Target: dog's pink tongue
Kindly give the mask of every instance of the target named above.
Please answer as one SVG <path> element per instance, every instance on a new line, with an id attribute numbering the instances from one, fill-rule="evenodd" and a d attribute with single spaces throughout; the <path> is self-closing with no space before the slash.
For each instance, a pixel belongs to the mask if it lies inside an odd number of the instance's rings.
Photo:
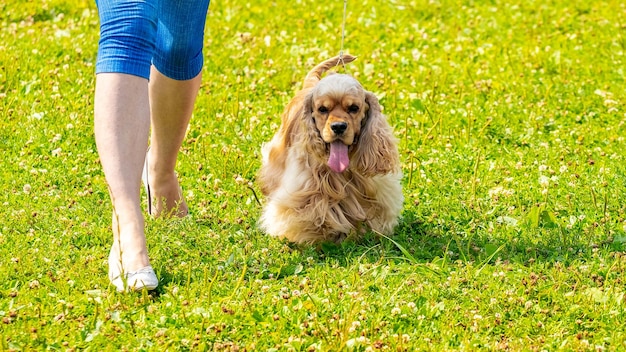
<path id="1" fill-rule="evenodd" d="M 332 171 L 339 173 L 343 172 L 348 167 L 349 163 L 348 152 L 348 148 L 345 144 L 340 141 L 336 141 L 330 144 L 330 155 L 328 160 L 328 164 Z"/>

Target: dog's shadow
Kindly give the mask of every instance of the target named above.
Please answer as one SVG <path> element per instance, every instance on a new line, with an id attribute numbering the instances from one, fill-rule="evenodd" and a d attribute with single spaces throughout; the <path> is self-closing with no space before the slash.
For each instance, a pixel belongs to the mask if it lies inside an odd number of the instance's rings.
<path id="1" fill-rule="evenodd" d="M 337 266 L 350 270 L 360 264 L 387 263 L 414 265 L 417 271 L 420 266 L 437 270 L 457 261 L 481 263 L 495 262 L 499 258 L 524 265 L 535 259 L 549 261 L 557 257 L 562 250 L 556 244 L 541 246 L 521 241 L 501 247 L 498 244 L 499 238 L 487 235 L 465 238 L 453 234 L 452 225 L 433 223 L 420 214 L 411 210 L 405 210 L 393 236 L 385 236 L 373 232 L 369 232 L 358 238 L 349 237 L 341 243 L 325 242 L 312 245 L 297 245 L 270 237 L 257 230 L 249 230 L 256 228 L 254 224 L 248 224 L 248 230 L 241 232 L 245 238 L 239 238 L 229 226 L 211 221 L 185 225 L 171 230 L 170 237 L 186 244 L 180 245 L 165 239 L 161 255 L 162 262 L 156 268 L 161 282 L 156 294 L 162 293 L 164 288 L 174 284 L 179 285 L 186 285 L 193 281 L 207 279 L 198 273 L 195 267 L 191 273 L 184 270 L 171 270 L 171 265 L 180 266 L 180 261 L 198 261 L 209 273 L 215 273 L 220 266 L 243 273 L 243 280 L 283 280 L 298 276 L 305 275 L 312 270 L 324 270 Z M 227 246 L 233 253 L 234 260 L 230 262 L 230 254 L 218 259 L 201 238 L 183 238 L 177 230 L 184 230 L 186 226 L 204 226 L 211 230 L 221 226 L 228 229 L 229 237 L 221 240 L 236 243 L 252 243 L 249 247 L 253 250 L 247 253 L 242 246 Z M 273 256 L 260 254 L 265 247 L 268 253 L 282 252 L 283 255 Z M 528 248 L 536 248 L 530 252 Z"/>
<path id="2" fill-rule="evenodd" d="M 436 264 L 440 266 L 459 261 L 467 263 L 479 263 L 486 264 L 501 261 L 515 263 L 519 265 L 530 265 L 534 262 L 559 262 L 566 263 L 579 257 L 591 255 L 594 247 L 602 246 L 615 251 L 624 251 L 626 241 L 615 240 L 612 236 L 592 246 L 584 239 L 575 239 L 575 235 L 568 233 L 568 229 L 543 227 L 539 225 L 531 230 L 544 235 L 537 238 L 521 235 L 521 231 L 530 230 L 507 227 L 505 223 L 496 225 L 497 230 L 492 233 L 486 230 L 481 233 L 458 233 L 454 219 L 442 222 L 435 222 L 412 210 L 405 210 L 393 236 L 384 236 L 370 233 L 358 242 L 347 242 L 340 245 L 325 245 L 321 250 L 324 256 L 334 258 L 339 261 L 350 256 L 371 256 L 370 260 L 375 259 L 375 255 L 384 256 L 387 260 L 408 261 L 417 264 Z M 370 249 L 376 246 L 381 248 L 378 254 Z M 571 238 L 562 239 L 556 234 L 559 230 L 564 233 L 559 236 Z"/>
<path id="3" fill-rule="evenodd" d="M 320 262 L 331 261 L 341 266 L 348 267 L 358 263 L 375 263 L 383 261 L 406 262 L 417 264 L 425 264 L 429 263 L 445 254 L 446 242 L 442 239 L 429 235 L 426 227 L 412 216 L 405 217 L 398 226 L 393 236 L 387 236 L 370 231 L 358 237 L 349 237 L 341 243 L 329 242 L 323 242 L 315 245 L 314 248 Z"/>

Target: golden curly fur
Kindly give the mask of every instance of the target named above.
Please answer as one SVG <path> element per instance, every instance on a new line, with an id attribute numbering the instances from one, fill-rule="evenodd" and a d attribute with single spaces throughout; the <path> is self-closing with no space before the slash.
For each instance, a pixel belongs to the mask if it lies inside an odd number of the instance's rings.
<path id="1" fill-rule="evenodd" d="M 266 199 L 259 226 L 270 235 L 280 237 L 296 243 L 310 243 L 329 240 L 338 242 L 351 234 L 359 234 L 369 228 L 387 235 L 392 235 L 403 206 L 402 179 L 397 142 L 375 95 L 365 90 L 357 80 L 346 74 L 330 73 L 322 79 L 323 73 L 340 63 L 339 56 L 320 63 L 310 71 L 304 81 L 303 87 L 287 106 L 282 116 L 281 126 L 271 141 L 262 146 L 262 165 L 257 178 Z M 343 60 L 346 64 L 356 59 L 350 55 L 344 55 Z"/>

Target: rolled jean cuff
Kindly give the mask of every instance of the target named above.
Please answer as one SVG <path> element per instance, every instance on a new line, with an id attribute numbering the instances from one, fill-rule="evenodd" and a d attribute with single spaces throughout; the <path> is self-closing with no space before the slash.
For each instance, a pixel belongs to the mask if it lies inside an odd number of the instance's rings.
<path id="1" fill-rule="evenodd" d="M 194 78 L 201 72 L 204 62 L 204 56 L 203 58 L 202 50 L 198 55 L 189 61 L 184 65 L 171 65 L 168 60 L 162 59 L 156 54 L 152 63 L 159 72 L 169 78 L 177 80 L 188 80 Z"/>

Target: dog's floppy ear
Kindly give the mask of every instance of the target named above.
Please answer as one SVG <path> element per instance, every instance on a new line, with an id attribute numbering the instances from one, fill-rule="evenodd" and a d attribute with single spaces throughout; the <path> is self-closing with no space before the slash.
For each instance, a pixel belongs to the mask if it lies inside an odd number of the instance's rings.
<path id="1" fill-rule="evenodd" d="M 282 123 L 279 132 L 282 138 L 282 143 L 285 148 L 291 147 L 297 140 L 301 134 L 303 126 L 303 121 L 305 121 L 307 116 L 305 115 L 310 115 L 311 107 L 311 95 L 310 90 L 306 91 L 303 90 L 298 92 L 294 98 L 289 102 L 282 115 Z"/>
<path id="2" fill-rule="evenodd" d="M 391 128 L 381 110 L 378 99 L 373 93 L 365 91 L 366 96 L 365 101 L 369 108 L 363 121 L 363 126 L 361 130 L 357 147 L 354 155 L 356 166 L 363 174 L 368 175 L 382 174 L 399 171 L 399 157 L 397 149 L 397 141 Z"/>
<path id="3" fill-rule="evenodd" d="M 302 113 L 301 117 L 306 125 L 308 126 L 306 127 L 311 127 L 311 125 L 314 125 L 314 119 L 312 114 L 313 110 L 313 90 L 311 90 L 304 96 L 302 106 Z"/>
<path id="4" fill-rule="evenodd" d="M 301 118 L 300 123 L 304 130 L 300 131 L 305 140 L 305 147 L 309 152 L 311 154 L 322 155 L 325 148 L 325 143 L 320 137 L 320 131 L 318 131 L 313 114 L 314 103 L 313 94 L 313 90 L 311 90 L 304 97 L 302 105 Z"/>

